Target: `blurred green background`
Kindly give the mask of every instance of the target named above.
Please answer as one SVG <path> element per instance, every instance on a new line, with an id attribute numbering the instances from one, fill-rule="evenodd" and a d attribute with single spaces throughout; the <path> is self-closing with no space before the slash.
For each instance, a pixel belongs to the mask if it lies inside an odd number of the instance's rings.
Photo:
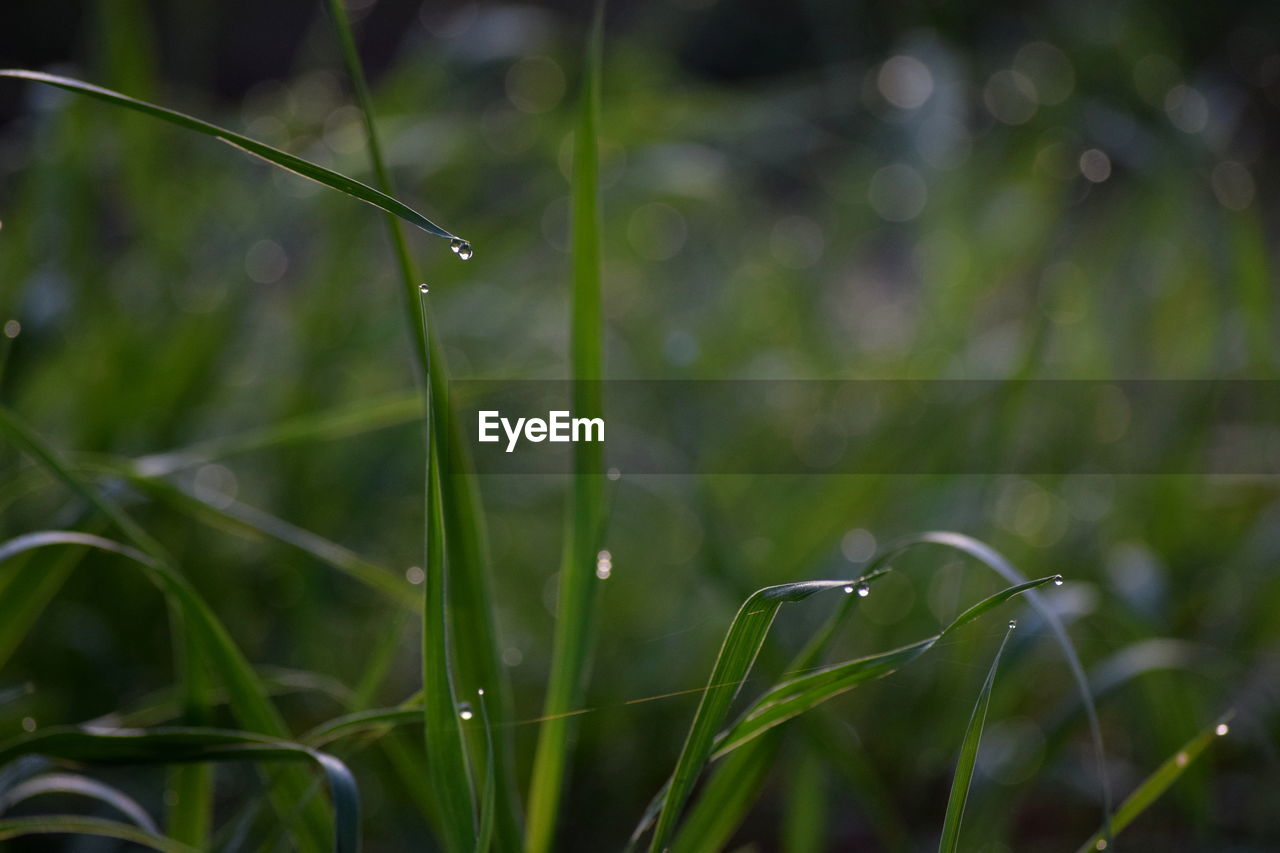
<path id="1" fill-rule="evenodd" d="M 602 166 L 608 375 L 612 378 L 1275 378 L 1280 361 L 1275 274 L 1275 146 L 1280 125 L 1280 15 L 1274 4 L 1107 3 L 983 4 L 660 0 L 611 6 L 605 58 Z M 629 477 L 615 484 L 601 630 L 566 810 L 564 850 L 618 849 L 675 760 L 697 697 L 626 701 L 701 686 L 736 606 L 762 584 L 853 573 L 884 542 L 919 529 L 953 528 L 987 540 L 1033 577 L 1062 572 L 1068 583 L 1051 595 L 1092 672 L 1117 684 L 1100 702 L 1112 784 L 1120 797 L 1229 704 L 1240 709 L 1232 734 L 1127 833 L 1123 850 L 1266 850 L 1278 848 L 1276 737 L 1280 732 L 1280 490 L 1274 477 Z M 306 415 L 412 398 L 412 373 L 393 260 L 377 212 L 198 137 L 59 92 L 0 81 L 0 395 L 54 445 L 78 460 L 142 456 Z M 455 378 L 560 378 L 566 375 L 568 162 L 586 13 L 576 5 L 426 4 L 352 1 L 401 198 L 476 245 L 476 258 L 460 264 L 439 240 L 412 235 Z M 219 516 L 251 507 L 333 541 L 411 580 L 421 560 L 421 443 L 403 414 L 387 427 L 232 456 L 167 475 L 210 510 L 197 511 L 116 480 L 109 487 L 174 554 L 252 660 L 293 685 L 280 703 L 297 730 L 338 714 L 379 640 L 398 629 L 402 650 L 378 703 L 397 703 L 419 685 L 416 627 L 384 599 L 308 555 Z M 317 3 L 116 3 L 27 3 L 4 11 L 0 66 L 57 70 L 198 115 L 367 180 L 368 154 L 330 23 Z M 824 711 L 843 736 L 818 745 L 796 734 L 736 843 L 775 851 L 798 808 L 821 808 L 822 837 L 790 840 L 787 850 L 924 849 L 936 838 L 959 740 L 1004 621 L 976 626 L 898 675 L 835 700 Z M 0 688 L 29 685 L 29 693 L 0 707 L 0 736 L 149 706 L 174 678 L 166 618 L 155 590 L 106 555 L 34 554 L 22 570 L 67 575 L 17 643 L 0 648 Z M 998 679 L 965 834 L 988 850 L 1071 850 L 1096 829 L 1100 806 L 1089 744 L 1066 667 L 1028 615 Z M 521 716 L 511 721 L 526 774 L 548 666 L 564 495 L 563 478 L 485 478 L 504 650 Z M 971 564 L 925 550 L 900 563 L 851 620 L 836 653 L 847 658 L 920 638 L 998 582 Z M 86 524 L 84 507 L 7 447 L 0 447 L 0 536 Z M 370 850 L 421 849 L 422 819 L 379 751 L 349 756 L 363 790 Z M 219 770 L 219 816 L 231 816 L 261 785 L 249 768 Z M 795 649 L 825 608 L 820 601 L 783 611 L 773 643 Z M 158 812 L 160 772 L 110 776 Z"/>

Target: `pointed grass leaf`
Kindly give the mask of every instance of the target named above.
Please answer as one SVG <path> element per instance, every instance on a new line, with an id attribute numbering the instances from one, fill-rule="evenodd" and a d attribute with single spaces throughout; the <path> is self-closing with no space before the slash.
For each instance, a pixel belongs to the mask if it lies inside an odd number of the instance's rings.
<path id="1" fill-rule="evenodd" d="M 546 853 L 555 848 L 556 830 L 577 721 L 567 713 L 581 703 L 589 677 L 600 590 L 594 567 L 602 543 L 604 520 L 603 449 L 599 443 L 574 444 L 574 473 L 570 481 L 550 671 L 529 788 L 526 846 L 529 853 Z M 573 382 L 573 409 L 585 418 L 603 417 L 601 382 L 603 375 L 602 263 L 598 149 L 603 29 L 603 3 L 598 3 L 586 46 L 577 125 L 574 138 L 570 198 L 570 377 Z"/>
<path id="2" fill-rule="evenodd" d="M 76 815 L 55 815 L 47 816 L 0 819 L 0 841 L 7 841 L 34 836 L 57 835 L 82 835 L 116 839 L 129 842 L 163 853 L 198 853 L 195 848 L 124 822 Z"/>
<path id="3" fill-rule="evenodd" d="M 53 74 L 21 69 L 0 70 L 0 76 L 45 84 L 82 94 L 162 120 L 174 125 L 215 138 L 278 167 L 372 205 L 398 217 L 433 235 L 452 240 L 457 238 L 399 200 L 342 174 L 190 115 L 153 104 L 86 82 Z"/>
<path id="4" fill-rule="evenodd" d="M 1207 749 L 1215 741 L 1229 733 L 1229 722 L 1235 714 L 1229 711 L 1211 725 L 1200 731 L 1164 762 L 1133 791 L 1117 808 L 1110 823 L 1111 836 L 1117 835 L 1126 828 L 1166 792 Z M 1081 846 L 1076 853 L 1088 853 L 1109 849 L 1111 837 L 1099 832 Z"/>
<path id="5" fill-rule="evenodd" d="M 959 848 L 959 834 L 972 780 L 996 674 L 1001 657 L 1016 623 L 1011 621 L 995 655 L 974 707 L 963 738 L 945 814 L 939 849 L 940 853 L 955 853 Z"/>
<path id="6" fill-rule="evenodd" d="M 80 727 L 53 727 L 0 744 L 0 765 L 27 755 L 37 755 L 51 759 L 107 765 L 166 764 L 236 761 L 310 761 L 321 769 L 329 785 L 333 811 L 335 853 L 358 853 L 360 847 L 358 790 L 353 776 L 341 761 L 330 755 L 299 744 L 251 733 L 209 728 L 169 728 L 146 731 L 126 730 L 92 730 Z"/>

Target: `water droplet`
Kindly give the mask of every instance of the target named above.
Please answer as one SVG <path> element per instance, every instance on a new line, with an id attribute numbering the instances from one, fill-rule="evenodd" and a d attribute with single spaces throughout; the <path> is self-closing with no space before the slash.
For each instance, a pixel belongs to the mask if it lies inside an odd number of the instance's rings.
<path id="1" fill-rule="evenodd" d="M 405 575 L 409 583 L 413 585 L 419 585 L 423 583 L 425 579 L 425 572 L 420 567 L 412 566 L 406 570 Z"/>
<path id="2" fill-rule="evenodd" d="M 1215 731 L 1216 736 L 1225 736 L 1229 731 L 1229 726 L 1225 723 L 1221 723 L 1216 726 Z"/>
<path id="3" fill-rule="evenodd" d="M 1188 754 L 1185 752 L 1179 752 L 1175 757 L 1175 762 L 1178 767 L 1185 767 L 1189 760 Z"/>
<path id="4" fill-rule="evenodd" d="M 456 254 L 458 253 L 464 244 L 464 241 L 458 238 L 451 239 L 450 245 L 451 251 Z"/>
<path id="5" fill-rule="evenodd" d="M 456 251 L 459 258 L 464 261 L 470 260 L 474 256 L 474 251 L 470 243 L 464 241 Z"/>
<path id="6" fill-rule="evenodd" d="M 1105 839 L 1099 839 L 1095 846 L 1095 850 L 1102 851 L 1107 849 L 1108 844 Z"/>
<path id="7" fill-rule="evenodd" d="M 423 283 L 419 285 L 419 290 L 421 294 L 425 294 L 429 293 L 429 287 L 427 283 Z"/>
<path id="8" fill-rule="evenodd" d="M 601 550 L 597 556 L 597 563 L 595 573 L 598 579 L 602 580 L 607 579 L 611 576 L 612 565 L 611 554 L 608 550 Z"/>
<path id="9" fill-rule="evenodd" d="M 21 723 L 23 730 L 29 733 L 33 732 L 37 729 L 37 724 L 34 718 L 28 716 L 22 719 Z"/>
<path id="10" fill-rule="evenodd" d="M 864 582 L 857 585 L 856 590 L 857 595 L 862 598 L 869 596 L 870 592 L 870 586 Z"/>
<path id="11" fill-rule="evenodd" d="M 477 692 L 480 696 L 486 695 L 485 694 L 485 692 L 483 688 L 479 688 Z"/>
<path id="12" fill-rule="evenodd" d="M 1059 574 L 1054 577 L 1053 582 L 1054 586 L 1062 586 L 1064 582 L 1063 576 Z"/>
<path id="13" fill-rule="evenodd" d="M 1010 619 L 1008 623 L 1008 628 L 1011 630 L 1016 628 L 1018 623 L 1017 619 Z"/>
<path id="14" fill-rule="evenodd" d="M 460 717 L 464 722 L 472 719 L 474 715 L 472 708 L 468 703 L 461 703 L 458 708 Z"/>
<path id="15" fill-rule="evenodd" d="M 854 591 L 854 587 L 851 585 L 847 585 L 843 587 L 843 592 L 846 594 L 852 594 Z"/>

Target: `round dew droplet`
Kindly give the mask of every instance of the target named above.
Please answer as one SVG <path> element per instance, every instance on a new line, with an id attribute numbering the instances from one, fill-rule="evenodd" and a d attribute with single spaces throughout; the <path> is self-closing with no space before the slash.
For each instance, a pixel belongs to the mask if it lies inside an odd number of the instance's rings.
<path id="1" fill-rule="evenodd" d="M 459 716 L 464 722 L 472 719 L 474 715 L 471 706 L 466 703 L 462 703 L 459 707 Z"/>
<path id="2" fill-rule="evenodd" d="M 852 585 L 847 585 L 843 587 L 843 592 L 846 594 L 852 594 L 855 590 Z"/>
<path id="3" fill-rule="evenodd" d="M 1017 619 L 1010 619 L 1008 623 L 1008 628 L 1012 630 L 1016 628 L 1018 623 Z"/>
<path id="4" fill-rule="evenodd" d="M 419 285 L 419 290 L 421 294 L 425 294 L 429 293 L 429 287 L 427 283 L 423 283 Z"/>
<path id="5" fill-rule="evenodd" d="M 1053 584 L 1056 586 L 1062 586 L 1064 582 L 1063 575 L 1056 575 L 1053 580 Z"/>
<path id="6" fill-rule="evenodd" d="M 1216 736 L 1225 736 L 1229 731 L 1229 726 L 1225 723 L 1221 723 L 1216 726 L 1215 731 Z"/>
<path id="7" fill-rule="evenodd" d="M 856 592 L 858 596 L 864 598 L 868 596 L 870 592 L 870 588 L 868 584 L 864 582 L 857 585 Z"/>
<path id="8" fill-rule="evenodd" d="M 456 254 L 459 252 L 464 243 L 461 239 L 455 238 L 451 240 L 450 245 L 451 251 Z"/>
<path id="9" fill-rule="evenodd" d="M 456 251 L 459 258 L 464 261 L 470 260 L 474 254 L 471 244 L 467 242 L 462 242 L 461 246 Z"/>

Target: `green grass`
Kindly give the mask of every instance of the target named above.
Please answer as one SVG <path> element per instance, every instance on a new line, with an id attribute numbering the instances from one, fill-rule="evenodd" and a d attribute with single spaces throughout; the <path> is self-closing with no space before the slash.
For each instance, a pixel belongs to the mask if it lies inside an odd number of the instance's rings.
<path id="1" fill-rule="evenodd" d="M 25 284 L 50 267 L 76 288 L 53 333 L 25 306 L 23 335 L 0 341 L 7 453 L 0 490 L 0 764 L 27 754 L 76 765 L 78 775 L 40 774 L 0 792 L 33 811 L 58 791 L 131 822 L 77 814 L 0 816 L 0 839 L 82 832 L 167 850 L 255 847 L 547 851 L 623 847 L 691 853 L 756 844 L 798 853 L 841 846 L 998 845 L 1124 849 L 1154 842 L 1162 818 L 1210 846 L 1223 812 L 1208 761 L 1231 685 L 1249 675 L 1150 645 L 1165 635 L 1235 650 L 1263 645 L 1278 591 L 1266 573 L 1271 483 L 1114 482 L 1006 478 L 973 484 L 885 478 L 702 479 L 695 485 L 627 479 L 608 492 L 600 447 L 580 444 L 566 484 L 504 483 L 440 465 L 462 435 L 448 419 L 449 357 L 464 375 L 536 374 L 574 379 L 574 414 L 600 416 L 607 342 L 612 375 L 756 375 L 790 366 L 813 375 L 949 375 L 995 325 L 1016 326 L 1011 372 L 1034 377 L 1064 363 L 1087 374 L 1159 361 L 1171 347 L 1213 353 L 1184 317 L 1190 304 L 1227 340 L 1239 320 L 1243 361 L 1261 374 L 1275 368 L 1265 229 L 1251 212 L 1222 223 L 1238 317 L 1205 282 L 1212 259 L 1167 211 L 1184 190 L 1170 180 L 1099 201 L 1088 216 L 1066 210 L 1062 188 L 1028 167 L 1040 143 L 1015 141 L 996 163 L 977 145 L 972 163 L 933 184 L 928 218 L 909 239 L 922 282 L 910 347 L 852 354 L 835 293 L 852 279 L 871 300 L 862 258 L 904 236 L 834 192 L 804 208 L 825 225 L 834 284 L 784 262 L 796 239 L 766 185 L 795 181 L 808 157 L 743 149 L 717 168 L 716 151 L 807 108 L 805 93 L 777 92 L 765 106 L 643 63 L 628 42 L 604 60 L 602 15 L 564 66 L 581 64 L 574 108 L 511 116 L 471 93 L 448 57 L 407 57 L 373 88 L 367 83 L 345 4 L 331 0 L 323 41 L 334 66 L 310 85 L 352 88 L 359 144 L 323 148 L 323 133 L 284 133 L 280 147 L 112 90 L 43 72 L 1 71 L 0 76 L 57 87 L 237 146 L 276 168 L 256 183 L 195 147 L 179 181 L 154 181 L 134 155 L 187 143 L 171 133 L 63 101 L 38 116 L 41 150 L 5 209 L 0 276 Z M 1137 234 L 1183 245 L 1190 262 L 1159 265 L 1166 291 L 1154 297 L 1093 283 L 1133 260 L 1117 236 Z M 264 231 L 290 248 L 298 290 L 219 290 Z M 111 14 L 108 83 L 170 103 L 147 70 L 145 36 Z M 414 208 L 443 210 L 477 236 L 477 260 L 460 265 L 437 244 L 422 275 L 402 223 L 455 240 Z M 107 269 L 94 233 L 106 199 L 137 225 L 138 268 Z M 941 524 L 981 532 L 1002 548 L 947 531 L 891 539 L 855 568 L 836 551 L 851 525 L 897 534 Z M 1000 731 L 1038 733 L 1018 744 L 1032 771 L 984 778 L 977 747 Z M 537 141 L 498 158 L 448 146 L 497 125 L 499 143 L 519 138 L 504 122 L 529 122 Z M 970 201 L 985 180 L 1025 207 L 994 232 Z M 1156 768 L 1113 812 L 1108 765 L 1135 779 Z M 1056 541 L 1005 503 L 1067 517 Z M 1024 628 L 999 640 L 991 628 L 1025 599 Z M 675 210 L 689 248 L 654 261 L 671 230 Z M 1048 804 L 1059 822 L 1030 831 L 1013 820 Z M 292 172 L 339 193 L 292 198 Z M 840 165 L 856 184 L 876 165 L 861 151 Z M 203 479 L 234 471 L 239 493 L 210 492 Z M 1147 543 L 1146 574 L 1127 574 L 1132 542 Z M 147 582 L 163 594 L 170 630 L 158 630 Z M 618 568 L 607 582 L 595 576 L 597 554 L 607 545 Z M 1050 234 L 1069 268 L 1040 269 Z M 547 247 L 567 211 L 567 257 Z M 219 224 L 214 213 L 253 210 L 252 223 Z M 82 632 L 101 639 L 102 654 L 65 643 Z M 4 289 L 0 309 L 18 315 L 20 288 Z M 1231 571 L 1210 585 L 1197 572 L 1220 561 Z M 1168 581 L 1154 592 L 1121 582 L 1135 576 Z M 161 783 L 135 767 L 178 764 Z M 421 564 L 422 589 L 404 580 L 404 566 Z M 1046 282 L 1032 297 L 1019 285 L 1024 275 Z M 172 287 L 146 297 L 134 278 Z M 225 762 L 263 764 L 251 779 Z"/>

